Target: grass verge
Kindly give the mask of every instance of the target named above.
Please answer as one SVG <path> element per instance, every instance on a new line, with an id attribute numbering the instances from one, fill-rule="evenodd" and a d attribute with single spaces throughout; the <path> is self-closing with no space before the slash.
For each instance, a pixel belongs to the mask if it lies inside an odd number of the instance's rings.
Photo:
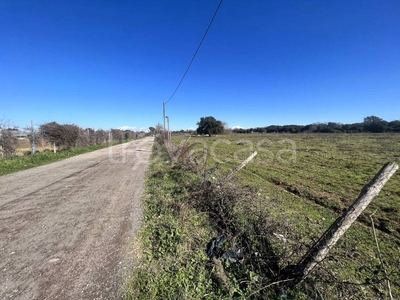
<path id="1" fill-rule="evenodd" d="M 153 151 L 147 183 L 147 194 L 144 204 L 144 221 L 140 236 L 143 252 L 138 259 L 138 266 L 133 273 L 127 285 L 125 299 L 201 299 L 206 296 L 210 299 L 222 299 L 220 293 L 214 287 L 211 278 L 211 269 L 204 266 L 210 265 L 204 249 L 204 241 L 210 239 L 213 235 L 213 231 L 205 214 L 200 214 L 186 201 L 191 187 L 199 182 L 198 176 L 183 166 L 172 164 L 165 149 L 156 140 L 155 145 L 161 151 Z"/>
<path id="2" fill-rule="evenodd" d="M 109 144 L 103 144 L 99 145 L 93 145 L 80 148 L 74 148 L 67 150 L 62 150 L 55 153 L 51 151 L 46 151 L 38 153 L 34 155 L 16 156 L 8 159 L 0 158 L 0 176 L 24 170 L 34 167 L 47 164 L 61 160 L 78 155 L 109 147 Z M 119 143 L 114 143 L 111 145 L 116 145 Z"/>

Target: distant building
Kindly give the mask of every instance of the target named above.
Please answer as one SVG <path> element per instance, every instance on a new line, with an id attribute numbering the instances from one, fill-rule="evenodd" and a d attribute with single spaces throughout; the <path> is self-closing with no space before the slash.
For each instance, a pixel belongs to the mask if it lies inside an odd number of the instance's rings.
<path id="1" fill-rule="evenodd" d="M 11 132 L 13 136 L 14 137 L 20 140 L 24 140 L 28 139 L 28 137 L 27 133 L 21 131 L 17 129 L 12 129 Z"/>

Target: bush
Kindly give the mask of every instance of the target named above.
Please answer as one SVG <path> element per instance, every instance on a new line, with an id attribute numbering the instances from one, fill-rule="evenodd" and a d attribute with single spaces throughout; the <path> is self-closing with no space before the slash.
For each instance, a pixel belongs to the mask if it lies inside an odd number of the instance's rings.
<path id="1" fill-rule="evenodd" d="M 8 128 L 3 128 L 1 122 L 0 124 L 0 154 L 5 158 L 10 158 L 14 156 L 16 152 L 17 144 L 17 139 L 13 136 L 12 131 L 12 129 Z"/>

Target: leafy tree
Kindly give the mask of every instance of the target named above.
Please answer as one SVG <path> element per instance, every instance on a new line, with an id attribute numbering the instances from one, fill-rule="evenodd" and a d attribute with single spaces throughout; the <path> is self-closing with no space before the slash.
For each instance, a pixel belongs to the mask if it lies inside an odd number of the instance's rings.
<path id="1" fill-rule="evenodd" d="M 122 133 L 124 133 L 124 139 L 127 140 L 135 139 L 136 137 L 136 133 L 134 131 L 128 130 L 126 130 Z"/>
<path id="2" fill-rule="evenodd" d="M 56 143 L 56 146 L 60 146 L 63 145 L 63 133 L 62 126 L 56 122 L 48 122 L 50 123 L 46 123 L 39 126 L 39 131 L 42 136 L 47 140 L 52 143 Z"/>
<path id="3" fill-rule="evenodd" d="M 80 129 L 77 125 L 71 124 L 64 124 L 60 126 L 62 126 L 64 134 L 63 138 L 63 142 L 64 144 L 67 148 L 71 148 L 76 147 L 76 143 L 79 137 Z"/>
<path id="4" fill-rule="evenodd" d="M 103 144 L 107 142 L 108 136 L 107 132 L 101 129 L 100 129 L 96 131 L 95 130 L 95 134 L 96 144 Z"/>
<path id="5" fill-rule="evenodd" d="M 199 134 L 203 134 L 210 135 L 210 136 L 214 134 L 222 134 L 224 130 L 224 127 L 222 122 L 218 120 L 211 116 L 207 116 L 209 117 L 201 117 L 200 121 L 196 123 L 198 124 L 197 133 Z"/>
<path id="6" fill-rule="evenodd" d="M 86 128 L 84 131 L 89 144 L 91 145 L 95 145 L 96 143 L 96 133 L 94 129 L 90 128 Z"/>
<path id="7" fill-rule="evenodd" d="M 55 143 L 57 147 L 63 146 L 67 148 L 71 148 L 75 146 L 79 138 L 80 134 L 80 128 L 73 124 L 59 124 L 56 122 L 51 122 L 40 125 L 39 130 L 42 136 L 50 142 Z"/>
<path id="8" fill-rule="evenodd" d="M 117 142 L 122 143 L 124 138 L 124 135 L 122 130 L 116 129 L 111 129 L 112 140 L 115 141 L 119 141 Z"/>
<path id="9" fill-rule="evenodd" d="M 388 123 L 388 130 L 392 132 L 400 132 L 400 120 L 394 120 L 396 121 L 392 121 Z"/>
<path id="10" fill-rule="evenodd" d="M 388 125 L 387 122 L 380 118 L 375 116 L 369 116 L 364 118 L 364 127 L 367 131 L 375 133 L 380 133 L 386 131 L 387 125 Z"/>

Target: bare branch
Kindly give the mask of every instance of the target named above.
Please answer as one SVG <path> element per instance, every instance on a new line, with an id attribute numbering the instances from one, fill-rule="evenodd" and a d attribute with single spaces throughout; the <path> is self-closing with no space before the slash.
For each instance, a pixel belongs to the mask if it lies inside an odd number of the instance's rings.
<path id="1" fill-rule="evenodd" d="M 295 272 L 294 272 L 298 282 L 302 282 L 311 272 L 316 265 L 322 261 L 323 261 L 331 249 L 368 205 L 379 193 L 382 188 L 399 167 L 396 163 L 387 163 L 382 168 L 371 181 L 371 182 L 362 189 L 360 195 L 353 203 L 328 229 L 310 249 L 296 266 Z"/>

